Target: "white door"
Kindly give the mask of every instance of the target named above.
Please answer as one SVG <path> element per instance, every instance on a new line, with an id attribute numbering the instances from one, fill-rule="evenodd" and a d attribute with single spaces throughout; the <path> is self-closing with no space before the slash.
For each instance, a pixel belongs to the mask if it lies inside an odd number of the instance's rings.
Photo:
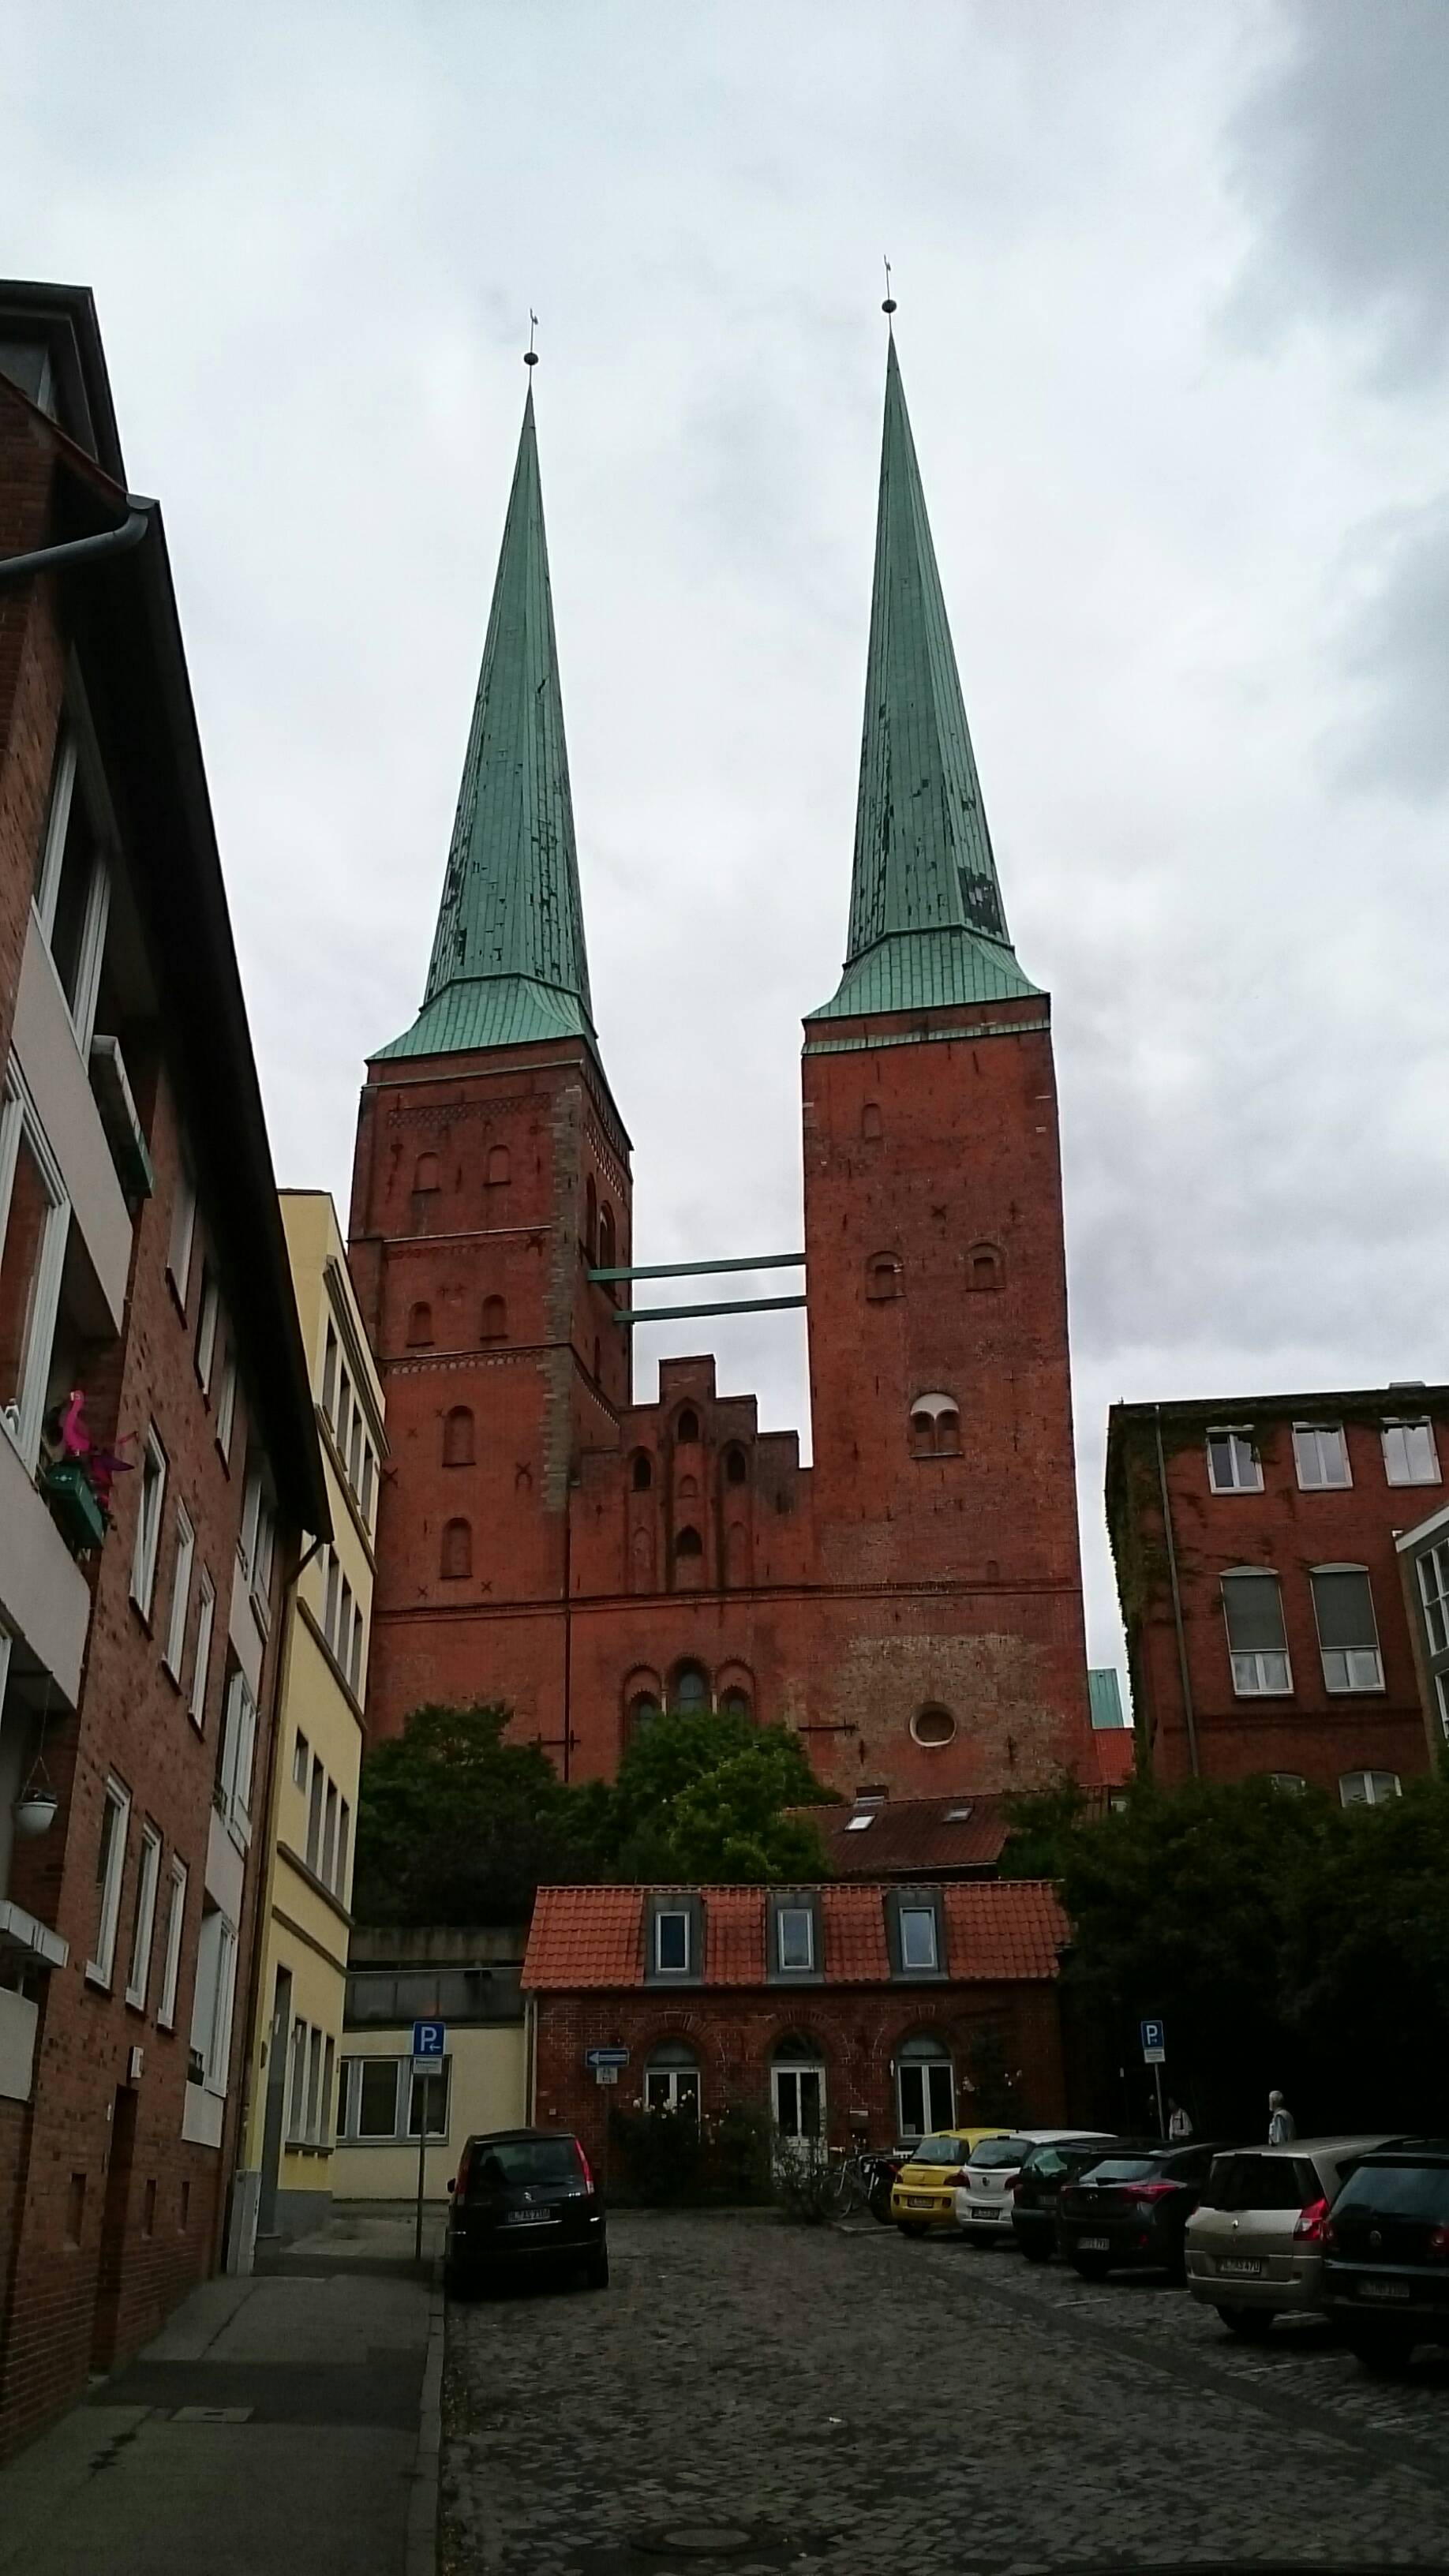
<path id="1" fill-rule="evenodd" d="M 782 2140 L 817 2141 L 823 2138 L 825 2122 L 824 2069 L 818 2064 L 777 2063 L 772 2070 L 774 2117 L 777 2133 Z"/>

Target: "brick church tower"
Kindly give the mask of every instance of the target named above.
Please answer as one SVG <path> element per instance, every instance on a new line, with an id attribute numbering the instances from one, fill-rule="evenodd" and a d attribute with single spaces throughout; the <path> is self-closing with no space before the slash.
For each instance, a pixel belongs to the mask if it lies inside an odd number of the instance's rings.
<path id="1" fill-rule="evenodd" d="M 426 994 L 414 1027 L 371 1059 L 360 1111 L 351 1218 L 352 1270 L 387 1389 L 391 1459 L 381 1498 L 368 1719 L 385 1737 L 423 1700 L 501 1699 L 570 1776 L 611 1776 L 630 1731 L 660 1707 L 730 1706 L 800 1729 L 822 1777 L 910 1794 L 1024 1787 L 1068 1765 L 1092 1780 L 1071 1421 L 1060 1171 L 1048 1001 L 1018 967 L 1005 922 L 894 346 L 890 348 L 848 955 L 837 994 L 805 1023 L 804 1088 L 806 1295 L 815 1465 L 802 1470 L 795 1433 L 759 1432 L 754 1397 L 719 1393 L 712 1358 L 664 1360 L 657 1403 L 632 1402 L 630 1332 L 618 1321 L 632 1259 L 629 1146 L 602 1068 L 591 1012 L 531 397 L 525 414 Z"/>

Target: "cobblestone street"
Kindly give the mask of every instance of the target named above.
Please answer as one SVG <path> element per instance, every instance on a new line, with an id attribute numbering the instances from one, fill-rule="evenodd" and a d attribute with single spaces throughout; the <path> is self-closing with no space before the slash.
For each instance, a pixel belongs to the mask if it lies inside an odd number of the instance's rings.
<path id="1" fill-rule="evenodd" d="M 1449 2562 L 1449 2356 L 1422 2355 L 1405 2382 L 1374 2382 L 1313 2326 L 1279 2327 L 1267 2346 L 1240 2347 L 1182 2292 L 1147 2281 L 1085 2285 L 1062 2267 L 1030 2268 L 1008 2249 L 907 2241 L 874 2225 L 808 2231 L 753 2217 L 617 2213 L 611 2221 L 612 2288 L 594 2296 L 571 2285 L 450 2307 L 444 2414 L 442 2568 L 459 2576 L 683 2576 L 683 2570 L 822 2570 L 822 2576 L 965 2576 L 963 2572 L 1215 2560 L 1351 2566 Z"/>

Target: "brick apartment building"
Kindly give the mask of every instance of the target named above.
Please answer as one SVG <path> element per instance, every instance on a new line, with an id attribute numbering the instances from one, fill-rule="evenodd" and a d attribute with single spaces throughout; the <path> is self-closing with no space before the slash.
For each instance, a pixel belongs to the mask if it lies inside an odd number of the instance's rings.
<path id="1" fill-rule="evenodd" d="M 0 285 L 0 1970 L 0 2451 L 8 2450 L 156 2329 L 171 2305 L 217 2265 L 233 2151 L 255 1880 L 249 1838 L 266 1797 L 271 1673 L 281 1590 L 305 1530 L 327 1534 L 319 1453 L 159 509 L 130 499 L 92 300 L 83 290 Z"/>
<path id="2" fill-rule="evenodd" d="M 1414 1384 L 1367 1391 L 1114 1406 L 1110 1418 L 1105 1488 L 1139 1731 L 1155 1775 L 1164 1782 L 1271 1774 L 1290 1786 L 1309 1781 L 1350 1804 L 1394 1795 L 1405 1777 L 1425 1771 L 1430 1752 L 1396 1542 L 1444 1500 L 1449 1453 L 1449 1388 Z"/>
<path id="3" fill-rule="evenodd" d="M 658 1708 L 737 1707 L 802 1731 L 820 1776 L 848 1790 L 867 1779 L 907 1796 L 1025 1786 L 1066 1764 L 1097 1778 L 1087 1696 L 1072 1432 L 1058 1126 L 1049 1001 L 1019 967 L 1006 925 L 894 347 L 890 348 L 848 947 L 838 991 L 806 1020 L 803 1077 L 805 1299 L 809 1339 L 813 1465 L 802 1469 L 796 1433 L 760 1430 L 754 1396 L 720 1392 L 710 1357 L 665 1360 L 656 1403 L 634 1401 L 631 1147 L 603 1066 L 590 999 L 531 397 L 525 415 L 424 1004 L 415 1025 L 372 1057 L 361 1102 L 349 1237 L 359 1301 L 386 1388 L 392 1461 L 381 1502 L 369 1725 L 384 1738 L 422 1701 L 496 1696 L 573 1777 L 610 1777 L 632 1726 Z"/>
<path id="4" fill-rule="evenodd" d="M 1069 2116 L 1056 1972 L 1067 1923 L 1048 1884 L 1028 1880 L 990 1883 L 839 1884 L 805 1887 L 558 1887 L 539 1890 L 521 1979 L 530 2009 L 530 2117 L 575 2129 L 594 2158 L 606 2156 L 609 2108 L 688 2109 L 696 2118 L 743 2106 L 768 2119 L 776 2136 L 847 2142 L 861 2131 L 875 2145 L 981 2117 L 1057 2126 Z M 626 2047 L 629 2059 L 616 2088 L 600 2087 L 586 2060 L 587 2049 Z M 1006 2076 L 1006 2103 L 982 2112 L 981 2101 Z"/>

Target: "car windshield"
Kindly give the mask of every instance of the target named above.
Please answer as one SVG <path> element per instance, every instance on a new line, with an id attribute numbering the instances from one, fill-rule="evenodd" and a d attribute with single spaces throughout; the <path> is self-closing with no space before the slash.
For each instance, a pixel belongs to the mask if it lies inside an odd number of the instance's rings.
<path id="1" fill-rule="evenodd" d="M 969 2163 L 974 2168 L 1020 2167 L 1030 2152 L 1030 2141 L 1019 2137 L 1007 2137 L 983 2140 L 971 2152 Z"/>
<path id="2" fill-rule="evenodd" d="M 1081 2179 L 1093 2182 L 1126 2182 L 1146 2179 L 1161 2172 L 1165 2159 L 1153 2156 L 1107 2158 L 1089 2168 Z"/>
<path id="3" fill-rule="evenodd" d="M 485 2190 L 576 2180 L 579 2172 L 574 2142 L 571 2137 L 482 2141 L 475 2149 L 471 2172 L 473 2188 Z"/>
<path id="4" fill-rule="evenodd" d="M 909 2162 L 932 2166 L 955 2165 L 961 2163 L 965 2156 L 965 2141 L 945 2133 L 924 2137 L 913 2152 Z"/>
<path id="5" fill-rule="evenodd" d="M 1341 2192 L 1334 2208 L 1335 2218 L 1348 2211 L 1369 2211 L 1386 2216 L 1449 2221 L 1449 2164 L 1383 2166 L 1366 2164 L 1359 2167 Z"/>

